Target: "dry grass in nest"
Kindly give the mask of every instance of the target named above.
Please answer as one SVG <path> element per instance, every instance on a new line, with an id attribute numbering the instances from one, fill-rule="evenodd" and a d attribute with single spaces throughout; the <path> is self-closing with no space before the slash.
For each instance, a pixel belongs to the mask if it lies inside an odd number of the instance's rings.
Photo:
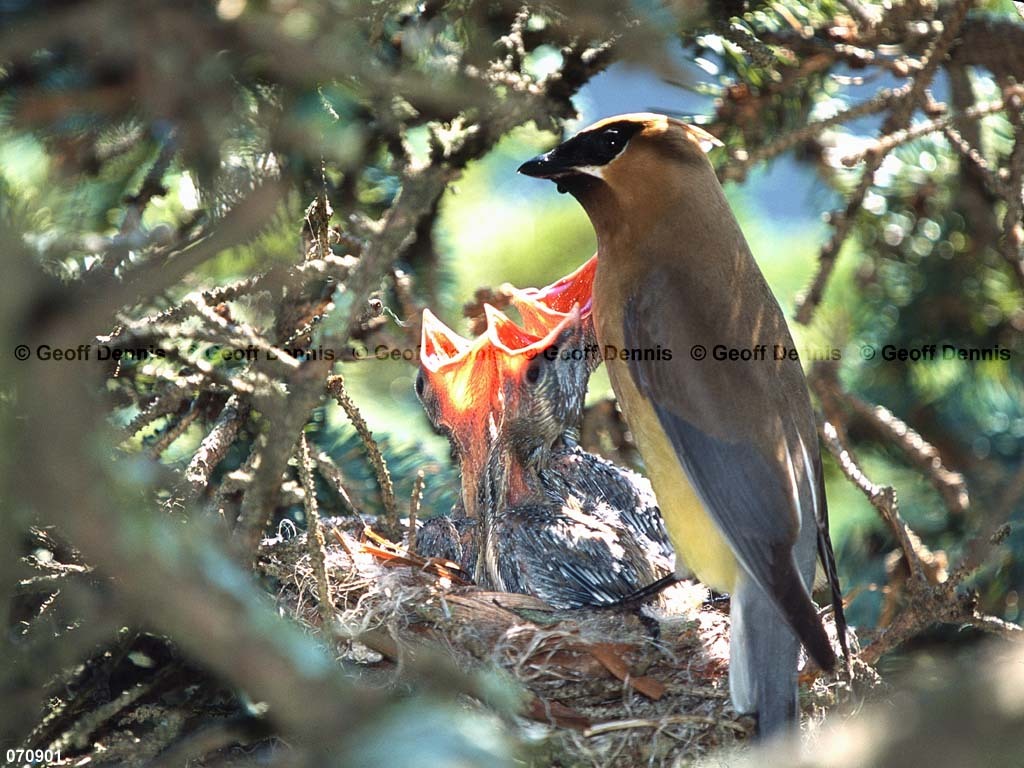
<path id="1" fill-rule="evenodd" d="M 751 736 L 752 720 L 735 715 L 728 700 L 728 607 L 709 603 L 705 587 L 687 582 L 670 589 L 657 609 L 556 611 L 532 596 L 488 592 L 472 586 L 455 586 L 459 575 L 452 565 L 425 560 L 379 540 L 366 543 L 362 523 L 351 519 L 325 520 L 325 558 L 335 619 L 331 632 L 340 659 L 355 665 L 367 679 L 390 683 L 412 647 L 442 649 L 462 671 L 498 670 L 523 688 L 523 706 L 516 721 L 523 741 L 537 745 L 537 764 L 596 766 L 678 765 L 699 759 L 714 750 L 741 745 Z M 266 541 L 261 551 L 260 571 L 277 580 L 279 604 L 315 631 L 323 632 L 315 573 L 303 533 Z M 804 709 L 812 728 L 836 702 L 845 683 L 807 671 L 802 677 Z"/>

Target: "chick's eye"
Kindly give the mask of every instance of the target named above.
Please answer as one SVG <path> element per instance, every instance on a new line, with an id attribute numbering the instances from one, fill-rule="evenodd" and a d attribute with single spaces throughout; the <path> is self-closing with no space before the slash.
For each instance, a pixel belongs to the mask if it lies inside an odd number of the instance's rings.
<path id="1" fill-rule="evenodd" d="M 415 385 L 415 389 L 417 396 L 422 397 L 424 392 L 425 386 L 425 381 L 422 372 L 419 372 L 416 379 Z"/>
<path id="2" fill-rule="evenodd" d="M 525 375 L 526 381 L 530 384 L 535 384 L 539 381 L 541 370 L 541 363 L 535 360 L 527 369 Z"/>

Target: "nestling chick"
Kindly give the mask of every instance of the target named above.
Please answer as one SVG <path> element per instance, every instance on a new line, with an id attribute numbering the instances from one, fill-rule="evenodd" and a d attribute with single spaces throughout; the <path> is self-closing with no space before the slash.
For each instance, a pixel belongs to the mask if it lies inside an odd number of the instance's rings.
<path id="1" fill-rule="evenodd" d="M 647 534 L 660 522 L 650 491 L 638 479 L 577 448 L 555 448 L 566 431 L 579 422 L 589 370 L 582 356 L 583 330 L 577 310 L 571 313 L 544 338 L 527 345 L 530 336 L 498 311 L 488 307 L 488 335 L 497 348 L 502 407 L 496 435 L 488 456 L 481 492 L 480 547 L 483 556 L 477 561 L 476 582 L 492 589 L 532 594 L 559 608 L 612 605 L 671 571 L 671 558 L 663 557 L 668 535 Z"/>
<path id="2" fill-rule="evenodd" d="M 495 397 L 498 385 L 493 349 L 486 338 L 482 336 L 471 342 L 448 328 L 428 310 L 424 310 L 422 321 L 420 367 L 415 386 L 417 394 L 432 425 L 448 438 L 462 475 L 462 499 L 466 515 L 476 518 L 476 482 L 481 475 L 489 444 L 495 429 Z"/>
<path id="3" fill-rule="evenodd" d="M 543 288 L 532 288 L 520 289 L 511 287 L 511 305 L 519 312 L 524 330 L 535 337 L 542 338 L 577 307 L 583 330 L 583 350 L 590 373 L 599 366 L 601 361 L 592 314 L 592 293 L 597 264 L 596 254 L 575 270 Z"/>
<path id="4" fill-rule="evenodd" d="M 428 310 L 424 310 L 421 331 L 420 366 L 415 385 L 416 393 L 432 426 L 448 438 L 454 461 L 459 468 L 461 477 L 461 496 L 449 515 L 424 520 L 417 534 L 417 552 L 423 556 L 443 558 L 458 563 L 467 577 L 472 575 L 476 560 L 477 487 L 494 429 L 494 397 L 497 385 L 493 351 L 484 336 L 472 342 L 451 330 Z"/>
<path id="5" fill-rule="evenodd" d="M 550 500 L 561 502 L 576 497 L 584 500 L 585 507 L 601 499 L 614 511 L 617 517 L 638 538 L 655 570 L 671 572 L 675 563 L 675 555 L 649 482 L 640 475 L 577 447 L 576 440 L 585 398 L 571 393 L 585 393 L 589 374 L 601 359 L 592 343 L 593 326 L 588 312 L 580 311 L 581 339 L 580 344 L 565 344 L 557 351 L 552 347 L 539 351 L 542 341 L 492 307 L 485 307 L 488 317 L 488 334 L 498 352 L 496 359 L 500 381 L 527 380 L 538 368 L 522 367 L 542 355 L 550 362 L 557 358 L 556 369 L 564 372 L 547 390 L 537 389 L 524 420 L 531 424 L 530 435 L 519 444 L 541 456 L 530 463 Z M 513 302 L 524 317 L 533 317 L 533 326 L 548 334 L 553 326 L 540 323 L 554 318 L 556 324 L 563 324 L 577 308 L 573 307 L 562 312 L 551 298 L 550 289 L 558 287 L 563 299 L 569 294 L 584 299 L 583 307 L 589 307 L 595 256 L 568 277 L 584 280 L 585 291 L 577 283 L 571 291 L 564 288 L 565 277 L 531 296 L 522 291 Z"/>

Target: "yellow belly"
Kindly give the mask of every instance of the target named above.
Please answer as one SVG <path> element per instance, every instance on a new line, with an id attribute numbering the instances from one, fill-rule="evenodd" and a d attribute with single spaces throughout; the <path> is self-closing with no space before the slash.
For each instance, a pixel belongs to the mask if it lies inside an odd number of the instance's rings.
<path id="1" fill-rule="evenodd" d="M 610 381 L 643 460 L 680 565 L 677 569 L 681 574 L 686 567 L 705 585 L 719 592 L 733 592 L 740 568 L 732 551 L 694 491 L 652 406 L 636 389 L 625 361 L 612 358 L 606 360 Z M 613 272 L 606 271 L 607 265 L 599 260 L 594 288 L 594 317 L 599 343 L 617 349 L 630 348 L 623 337 L 623 309 L 627 305 L 629 288 L 642 280 L 645 266 L 641 260 L 621 261 Z"/>
<path id="2" fill-rule="evenodd" d="M 739 565 L 729 546 L 702 505 L 679 462 L 670 441 L 663 430 L 653 409 L 634 387 L 625 363 L 614 361 L 609 364 L 609 373 L 621 408 L 643 459 L 677 557 L 705 585 L 719 592 L 733 592 Z"/>

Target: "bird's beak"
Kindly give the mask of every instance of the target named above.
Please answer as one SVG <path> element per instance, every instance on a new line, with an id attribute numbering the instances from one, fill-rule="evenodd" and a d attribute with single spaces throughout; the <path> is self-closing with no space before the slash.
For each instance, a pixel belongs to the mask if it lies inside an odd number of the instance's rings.
<path id="1" fill-rule="evenodd" d="M 527 331 L 542 336 L 546 335 L 574 306 L 578 307 L 582 318 L 587 319 L 591 313 L 593 293 L 593 283 L 596 272 L 597 254 L 571 273 L 542 288 L 512 289 L 511 303 L 519 312 Z"/>
<path id="2" fill-rule="evenodd" d="M 445 325 L 428 309 L 424 309 L 422 317 L 421 332 L 420 360 L 427 369 L 435 371 L 453 359 L 465 353 L 470 346 L 470 341 L 460 336 Z"/>
<path id="3" fill-rule="evenodd" d="M 569 312 L 555 317 L 551 310 L 547 310 L 551 315 L 548 324 L 540 329 L 542 335 L 536 335 L 518 325 L 504 314 L 489 304 L 485 304 L 488 328 L 487 335 L 495 354 L 499 379 L 519 381 L 530 362 L 556 344 L 577 344 L 581 334 L 581 323 L 579 307 L 574 305 Z"/>
<path id="4" fill-rule="evenodd" d="M 527 176 L 545 179 L 551 179 L 572 172 L 573 168 L 561 161 L 557 154 L 558 147 L 548 152 L 537 156 L 525 162 L 518 168 L 518 172 Z"/>
<path id="5" fill-rule="evenodd" d="M 487 333 L 494 347 L 508 354 L 516 354 L 521 350 L 529 347 L 537 342 L 539 338 L 514 322 L 508 316 L 488 303 L 484 306 L 487 322 Z"/>
<path id="6" fill-rule="evenodd" d="M 574 305 L 578 305 L 583 316 L 589 315 L 597 264 L 596 254 L 575 270 L 547 286 L 531 293 L 533 297 L 551 309 L 563 313 L 567 313 L 571 311 Z"/>

